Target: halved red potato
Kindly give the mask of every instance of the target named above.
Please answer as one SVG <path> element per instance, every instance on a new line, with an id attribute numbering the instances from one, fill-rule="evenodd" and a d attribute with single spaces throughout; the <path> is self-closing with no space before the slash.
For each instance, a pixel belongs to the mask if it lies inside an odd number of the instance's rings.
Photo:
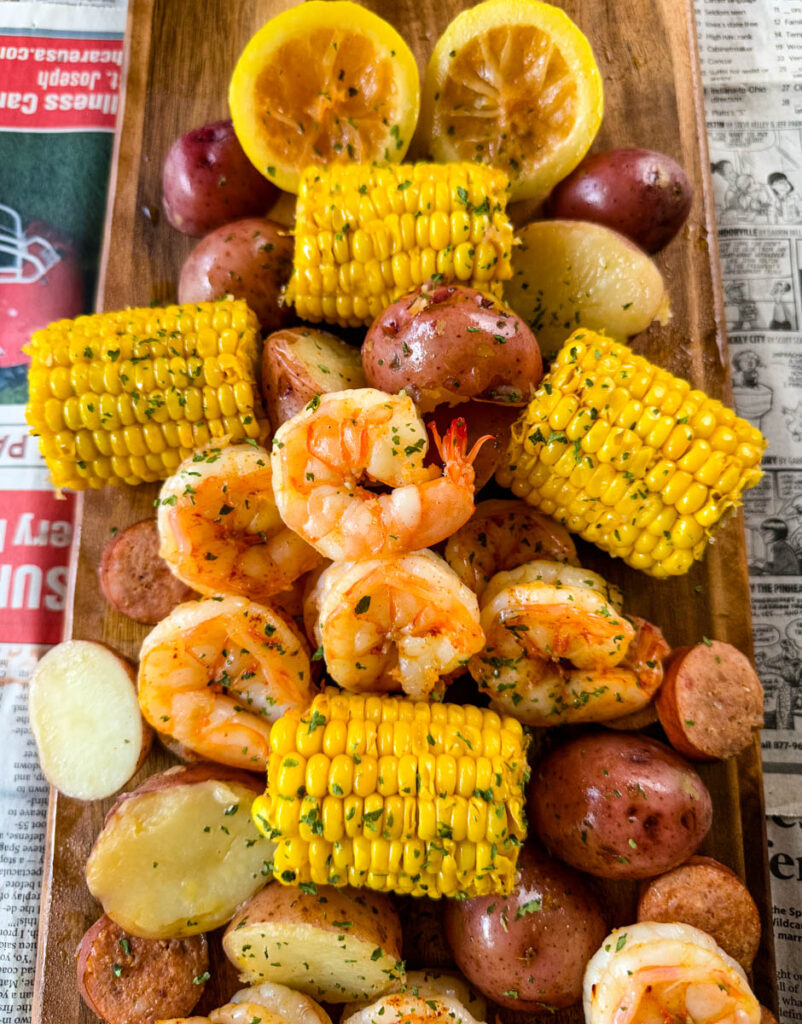
<path id="1" fill-rule="evenodd" d="M 386 895 L 364 890 L 318 886 L 310 883 L 299 888 L 272 884 L 247 903 L 230 923 L 223 937 L 223 951 L 239 969 L 243 979 L 254 982 L 269 981 L 287 985 L 326 1002 L 338 1003 L 375 998 L 392 987 L 393 982 L 403 977 L 403 963 L 401 959 L 401 926 L 391 901 Z"/>
<path id="2" fill-rule="evenodd" d="M 137 789 L 122 795 L 111 808 L 87 861 L 86 877 L 89 890 L 112 919 L 130 934 L 147 938 L 175 938 L 210 931 L 232 918 L 238 906 L 264 886 L 269 876 L 274 844 L 260 835 L 250 819 L 250 804 L 263 788 L 261 779 L 222 765 L 200 764 L 175 767 L 151 777 Z"/>

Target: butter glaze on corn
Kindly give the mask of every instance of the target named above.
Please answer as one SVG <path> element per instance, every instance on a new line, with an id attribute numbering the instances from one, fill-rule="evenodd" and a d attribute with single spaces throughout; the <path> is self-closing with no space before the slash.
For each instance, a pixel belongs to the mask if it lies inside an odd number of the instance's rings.
<path id="1" fill-rule="evenodd" d="M 308 883 L 363 887 L 418 896 L 468 896 L 508 892 L 513 882 L 519 847 L 526 835 L 524 785 L 528 775 L 525 738 L 520 722 L 486 709 L 372 695 L 323 693 L 303 712 L 287 712 L 271 729 L 267 792 L 253 803 L 252 813 L 258 829 L 277 842 L 272 869 L 276 878 L 287 885 Z"/>
<path id="2" fill-rule="evenodd" d="M 505 462 L 496 475 L 499 483 L 608 553 L 653 576 L 662 577 L 684 574 L 703 553 L 711 531 L 729 509 L 740 504 L 742 492 L 761 480 L 760 460 L 767 444 L 760 431 L 719 402 L 602 334 L 579 330 L 566 341 L 523 416 L 514 424 Z"/>
<path id="3" fill-rule="evenodd" d="M 302 176 L 298 197 L 293 275 L 286 296 L 303 319 L 351 326 L 368 325 L 391 302 L 438 274 L 446 281 L 458 280 L 502 299 L 502 281 L 510 277 L 513 232 L 505 211 L 509 183 L 504 172 L 470 163 L 433 164 L 377 166 L 353 164 L 306 168 Z"/>
<path id="4" fill-rule="evenodd" d="M 258 322 L 243 300 L 225 300 L 217 302 L 133 309 L 60 320 L 33 334 L 30 346 L 29 399 L 25 417 L 47 463 L 55 487 L 79 490 L 113 484 L 135 484 L 167 478 L 195 449 L 225 435 L 235 441 L 263 436 L 268 431 L 258 392 Z"/>

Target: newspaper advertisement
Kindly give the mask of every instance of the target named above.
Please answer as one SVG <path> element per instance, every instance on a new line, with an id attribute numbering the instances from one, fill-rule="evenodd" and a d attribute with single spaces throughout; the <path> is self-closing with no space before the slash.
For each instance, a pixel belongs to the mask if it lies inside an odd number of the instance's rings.
<path id="1" fill-rule="evenodd" d="M 25 1024 L 30 1020 L 49 787 L 41 774 L 28 720 L 26 682 L 38 657 L 61 637 L 76 496 L 54 494 L 35 439 L 29 436 L 23 413 L 27 394 L 27 358 L 22 350 L 31 332 L 62 316 L 74 316 L 92 307 L 121 72 L 125 7 L 11 2 L 0 1 L 0 735 L 0 969 L 0 1024 Z"/>

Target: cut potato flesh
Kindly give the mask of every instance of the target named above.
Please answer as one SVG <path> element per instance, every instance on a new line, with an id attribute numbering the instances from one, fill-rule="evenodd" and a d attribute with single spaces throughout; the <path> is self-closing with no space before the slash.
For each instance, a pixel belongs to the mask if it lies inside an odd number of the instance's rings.
<path id="1" fill-rule="evenodd" d="M 338 1003 L 372 999 L 392 989 L 404 976 L 401 949 L 401 925 L 393 906 L 386 895 L 364 891 L 326 886 L 293 887 L 274 884 L 257 894 L 232 920 L 223 937 L 223 951 L 240 971 L 241 979 L 257 983 L 266 981 L 288 986 L 325 1002 Z"/>
<path id="2" fill-rule="evenodd" d="M 141 717 L 132 672 L 126 662 L 97 642 L 73 640 L 54 646 L 37 664 L 29 686 L 29 715 L 43 772 L 50 783 L 67 796 L 86 801 L 105 798 L 119 790 L 132 776 L 140 763 L 151 734 Z"/>
<path id="3" fill-rule="evenodd" d="M 163 788 L 125 798 L 110 814 L 87 861 L 87 886 L 113 920 L 131 934 L 151 938 L 172 938 L 204 932 L 220 926 L 232 917 L 237 907 L 265 884 L 274 847 L 258 833 L 248 814 L 254 789 L 237 782 L 209 779 L 189 784 L 165 784 Z"/>
<path id="4" fill-rule="evenodd" d="M 356 934 L 325 930 L 311 924 L 280 922 L 247 923 L 235 933 L 229 931 L 224 938 L 224 950 L 248 980 L 267 979 L 310 993 L 325 1002 L 339 1003 L 360 999 L 368 999 L 387 989 L 392 981 L 399 963 L 379 947 Z"/>
<path id="5" fill-rule="evenodd" d="M 531 327 L 545 357 L 553 356 L 568 336 L 579 328 L 601 331 L 621 342 L 645 330 L 654 319 L 664 322 L 670 317 L 668 299 L 660 272 L 646 254 L 625 237 L 600 225 L 577 221 L 544 221 L 530 224 L 519 232 L 520 246 L 513 251 L 513 278 L 505 285 L 505 298 L 518 315 Z"/>

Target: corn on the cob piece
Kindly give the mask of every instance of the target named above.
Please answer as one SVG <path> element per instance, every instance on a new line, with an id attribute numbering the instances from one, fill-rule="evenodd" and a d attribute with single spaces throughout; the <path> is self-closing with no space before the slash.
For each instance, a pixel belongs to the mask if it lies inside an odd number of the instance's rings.
<path id="1" fill-rule="evenodd" d="M 607 552 L 656 577 L 684 574 L 702 555 L 711 531 L 729 509 L 740 504 L 741 492 L 759 482 L 761 457 L 767 443 L 760 431 L 719 402 L 603 335 L 579 329 L 565 343 L 522 417 L 513 427 L 505 462 L 497 473 L 498 482 Z"/>
<path id="2" fill-rule="evenodd" d="M 268 430 L 258 391 L 258 325 L 255 315 L 241 299 L 158 308 L 140 308 L 60 320 L 33 334 L 30 346 L 29 399 L 25 415 L 50 471 L 54 486 L 79 490 L 123 483 L 134 484 L 166 478 L 198 447 L 227 434 L 233 441 L 263 436 Z"/>
<path id="3" fill-rule="evenodd" d="M 524 786 L 528 773 L 525 753 L 527 742 L 519 722 L 476 707 L 420 702 L 387 696 L 328 692 L 318 696 L 305 712 L 288 712 L 271 727 L 267 793 L 254 802 L 252 813 L 258 829 L 275 840 L 274 877 L 287 884 L 309 883 L 358 886 L 419 896 L 468 896 L 507 891 L 511 888 L 520 844 L 525 836 Z"/>
<path id="4" fill-rule="evenodd" d="M 505 173 L 480 165 L 464 163 L 378 166 L 354 164 L 307 168 L 302 175 L 297 205 L 294 270 L 286 295 L 303 319 L 352 326 L 368 324 L 392 301 L 433 277 L 459 281 L 501 298 L 502 281 L 511 277 L 510 258 L 514 235 L 505 211 L 509 184 Z"/>

